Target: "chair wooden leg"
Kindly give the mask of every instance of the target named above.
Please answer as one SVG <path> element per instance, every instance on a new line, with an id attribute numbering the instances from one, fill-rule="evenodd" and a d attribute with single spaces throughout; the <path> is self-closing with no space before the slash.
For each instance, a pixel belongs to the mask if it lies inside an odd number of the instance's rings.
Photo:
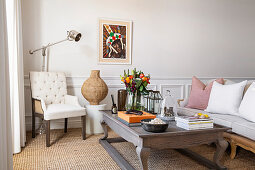
<path id="1" fill-rule="evenodd" d="M 64 133 L 67 133 L 67 130 L 68 118 L 65 118 L 65 124 L 64 129 Z"/>
<path id="2" fill-rule="evenodd" d="M 36 114 L 32 113 L 32 138 L 35 138 L 36 135 L 35 130 L 35 115 Z"/>
<path id="3" fill-rule="evenodd" d="M 82 128 L 82 139 L 85 140 L 86 138 L 86 116 L 81 116 Z"/>
<path id="4" fill-rule="evenodd" d="M 230 158 L 233 159 L 235 158 L 236 154 L 237 145 L 233 142 L 232 141 L 230 142 L 231 150 Z"/>
<path id="5" fill-rule="evenodd" d="M 49 147 L 50 147 L 50 120 L 46 120 L 46 146 Z"/>

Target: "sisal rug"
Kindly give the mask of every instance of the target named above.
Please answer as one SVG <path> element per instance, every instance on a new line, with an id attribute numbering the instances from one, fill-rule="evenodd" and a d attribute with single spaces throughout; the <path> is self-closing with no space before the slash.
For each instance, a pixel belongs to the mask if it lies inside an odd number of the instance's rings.
<path id="1" fill-rule="evenodd" d="M 27 143 L 25 148 L 23 148 L 22 152 L 14 155 L 14 170 L 49 169 L 49 170 L 62 169 L 70 169 L 77 170 L 81 169 L 90 170 L 115 170 L 120 169 L 118 166 L 99 143 L 98 140 L 102 135 L 87 136 L 87 140 L 81 140 L 81 129 L 68 129 L 68 133 L 64 134 L 62 130 L 51 130 L 51 147 L 45 147 L 45 135 L 37 135 L 35 139 L 31 139 L 31 133 L 28 133 L 27 138 Z M 152 151 L 149 160 L 149 170 L 184 170 L 197 169 L 202 170 L 207 168 L 195 161 L 174 150 Z M 243 149 L 240 149 L 235 159 L 231 161 L 228 150 L 224 155 L 222 161 L 227 168 L 236 170 L 241 169 L 251 170 L 255 168 L 255 154 L 252 153 Z M 139 161 L 135 151 L 135 147 L 131 143 L 124 142 L 112 144 L 136 169 L 140 169 Z M 202 145 L 202 146 L 190 148 L 194 151 L 212 160 L 212 158 L 216 148 L 212 145 Z M 109 133 L 109 137 L 117 137 L 117 135 L 111 131 Z"/>

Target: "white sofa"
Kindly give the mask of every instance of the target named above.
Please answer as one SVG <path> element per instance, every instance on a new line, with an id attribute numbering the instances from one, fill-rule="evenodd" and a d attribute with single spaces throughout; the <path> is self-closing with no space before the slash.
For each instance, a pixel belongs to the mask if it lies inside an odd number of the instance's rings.
<path id="1" fill-rule="evenodd" d="M 191 116 L 195 114 L 196 113 L 204 113 L 209 115 L 214 121 L 214 123 L 231 128 L 229 132 L 224 134 L 225 139 L 230 143 L 231 147 L 231 154 L 230 156 L 232 160 L 236 155 L 236 147 L 239 146 L 247 150 L 249 150 L 255 153 L 255 123 L 238 116 L 231 115 L 225 114 L 210 113 L 203 110 L 193 109 L 184 107 L 187 105 L 188 99 L 181 99 L 183 100 L 178 100 L 179 106 L 176 108 L 178 115 L 184 115 Z M 244 95 L 250 84 L 254 81 L 248 81 L 248 82 L 245 88 Z M 231 84 L 230 80 L 227 84 Z"/>

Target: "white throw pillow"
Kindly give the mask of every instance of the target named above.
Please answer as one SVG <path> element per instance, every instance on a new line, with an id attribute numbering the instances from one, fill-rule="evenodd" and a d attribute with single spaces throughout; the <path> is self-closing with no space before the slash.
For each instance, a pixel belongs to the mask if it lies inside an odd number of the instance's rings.
<path id="1" fill-rule="evenodd" d="M 246 92 L 242 101 L 240 105 L 239 112 L 240 116 L 250 121 L 255 122 L 255 106 L 254 108 L 255 100 L 255 82 L 253 82 Z"/>
<path id="2" fill-rule="evenodd" d="M 213 85 L 210 96 L 207 109 L 205 110 L 208 112 L 216 113 L 227 114 L 238 115 L 238 110 L 242 99 L 244 88 L 247 82 L 248 81 L 244 81 L 239 83 L 228 85 L 223 85 L 216 82 L 213 83 Z"/>

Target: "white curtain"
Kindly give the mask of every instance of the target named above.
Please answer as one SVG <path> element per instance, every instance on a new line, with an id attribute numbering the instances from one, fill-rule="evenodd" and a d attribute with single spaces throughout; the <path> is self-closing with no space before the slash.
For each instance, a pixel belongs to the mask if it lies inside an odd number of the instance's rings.
<path id="1" fill-rule="evenodd" d="M 12 131 L 12 135 L 13 153 L 17 153 L 21 152 L 21 147 L 25 146 L 26 137 L 25 132 L 26 132 L 25 127 L 25 115 L 24 92 L 24 84 L 23 61 L 23 53 L 22 36 L 21 13 L 21 4 L 20 0 L 7 0 L 7 21 L 8 35 L 9 57 L 10 85 L 11 113 Z"/>
<path id="2" fill-rule="evenodd" d="M 0 169 L 3 170 L 11 170 L 13 166 L 12 159 L 12 154 L 11 123 L 10 99 L 9 88 L 9 71 L 8 64 L 9 66 L 8 59 L 8 49 L 7 40 L 6 15 L 5 0 L 0 0 L 0 54 L 0 81 L 1 79 L 0 88 Z"/>

